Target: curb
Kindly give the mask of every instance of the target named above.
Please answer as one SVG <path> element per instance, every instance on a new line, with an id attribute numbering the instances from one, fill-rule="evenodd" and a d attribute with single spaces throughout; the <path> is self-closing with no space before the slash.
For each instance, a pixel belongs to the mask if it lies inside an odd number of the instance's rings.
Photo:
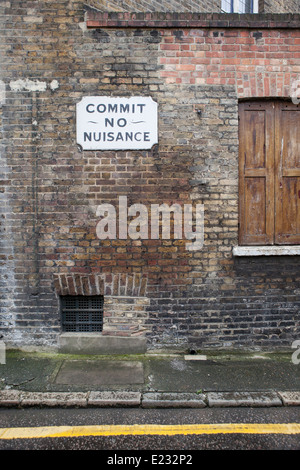
<path id="1" fill-rule="evenodd" d="M 222 407 L 257 407 L 300 406 L 300 391 L 262 392 L 210 392 L 198 394 L 197 393 L 155 392 L 107 391 L 71 392 L 29 392 L 11 389 L 0 391 L 0 407 L 13 407 L 17 408 L 30 407 L 58 407 L 62 408 L 71 407 L 79 408 L 96 407 L 130 407 L 153 408 L 203 408 L 207 407 L 211 408 Z"/>

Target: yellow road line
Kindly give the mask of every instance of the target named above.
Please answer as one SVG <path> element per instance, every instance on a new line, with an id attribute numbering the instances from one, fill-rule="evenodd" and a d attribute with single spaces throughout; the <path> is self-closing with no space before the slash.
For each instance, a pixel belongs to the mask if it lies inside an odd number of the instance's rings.
<path id="1" fill-rule="evenodd" d="M 196 434 L 196 435 L 207 434 L 300 434 L 300 424 L 296 423 L 258 423 L 254 424 L 234 423 L 221 423 L 219 424 L 201 424 L 179 425 L 157 425 L 145 424 L 123 425 L 101 425 L 79 426 L 64 426 L 42 427 L 8 428 L 0 428 L 0 439 L 29 439 L 65 437 L 102 436 L 133 435 L 187 435 Z"/>

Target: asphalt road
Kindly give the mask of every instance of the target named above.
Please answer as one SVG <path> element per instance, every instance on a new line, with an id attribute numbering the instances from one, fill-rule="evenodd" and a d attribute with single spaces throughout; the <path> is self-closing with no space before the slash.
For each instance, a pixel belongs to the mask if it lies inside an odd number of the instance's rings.
<path id="1" fill-rule="evenodd" d="M 274 430 L 275 425 L 289 423 L 300 423 L 300 407 L 277 407 L 269 408 L 166 409 L 130 409 L 126 408 L 104 409 L 95 408 L 87 409 L 0 409 L 0 428 L 25 429 L 37 427 L 35 438 L 0 439 L 0 450 L 87 450 L 102 451 L 97 453 L 97 465 L 126 465 L 136 468 L 154 467 L 158 465 L 189 465 L 188 469 L 195 464 L 199 465 L 199 451 L 208 450 L 300 450 L 300 434 L 283 434 Z M 156 425 L 158 430 L 163 429 L 165 425 L 177 426 L 176 435 L 140 434 L 135 431 L 128 435 L 114 435 L 115 426 L 138 425 L 136 429 L 143 425 Z M 194 434 L 187 431 L 187 425 L 220 425 L 226 423 L 232 426 L 242 423 L 252 424 L 254 428 L 253 433 L 236 433 L 229 427 L 227 431 Z M 37 437 L 42 429 L 48 428 L 52 429 L 62 426 L 81 426 L 77 435 L 73 437 Z M 95 425 L 100 426 L 110 426 L 107 435 L 86 435 L 86 430 Z M 262 423 L 268 423 L 269 431 L 259 434 Z M 139 461 L 121 460 L 126 457 L 140 457 Z M 191 455 L 189 463 L 187 455 Z"/>

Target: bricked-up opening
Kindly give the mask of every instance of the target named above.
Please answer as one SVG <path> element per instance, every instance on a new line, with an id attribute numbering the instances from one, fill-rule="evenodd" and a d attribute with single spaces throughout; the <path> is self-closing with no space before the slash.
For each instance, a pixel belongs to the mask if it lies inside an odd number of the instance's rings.
<path id="1" fill-rule="evenodd" d="M 77 296 L 67 295 L 60 297 L 60 303 L 62 326 L 63 332 L 102 332 L 103 326 L 103 310 L 104 298 L 102 295 L 92 296 Z"/>

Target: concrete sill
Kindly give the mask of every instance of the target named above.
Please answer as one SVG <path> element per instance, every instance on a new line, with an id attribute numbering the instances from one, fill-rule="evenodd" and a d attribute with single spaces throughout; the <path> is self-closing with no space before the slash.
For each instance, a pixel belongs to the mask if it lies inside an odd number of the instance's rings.
<path id="1" fill-rule="evenodd" d="M 294 245 L 292 246 L 241 246 L 233 247 L 233 256 L 237 257 L 246 256 L 273 256 L 300 255 L 300 245 Z"/>
<path id="2" fill-rule="evenodd" d="M 92 354 L 96 355 L 107 354 L 144 354 L 146 351 L 146 336 L 137 337 L 103 336 L 102 333 L 61 333 L 58 338 L 58 349 L 60 353 L 75 354 Z"/>

